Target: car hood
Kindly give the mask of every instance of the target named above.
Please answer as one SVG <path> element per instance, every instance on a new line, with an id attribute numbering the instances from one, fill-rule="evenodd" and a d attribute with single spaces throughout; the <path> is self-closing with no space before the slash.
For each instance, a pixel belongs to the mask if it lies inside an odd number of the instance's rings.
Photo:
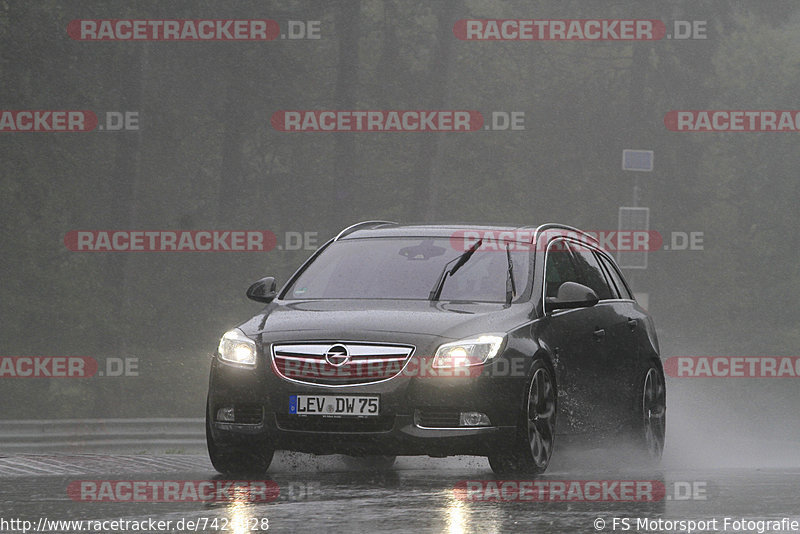
<path id="1" fill-rule="evenodd" d="M 354 299 L 350 300 L 315 300 L 273 302 L 258 315 L 239 327 L 250 336 L 261 334 L 271 338 L 344 339 L 384 337 L 385 333 L 432 336 L 455 339 L 481 333 L 506 332 L 527 321 L 530 311 L 527 306 L 520 304 L 509 306 L 492 303 L 463 303 L 408 300 L 403 301 Z"/>

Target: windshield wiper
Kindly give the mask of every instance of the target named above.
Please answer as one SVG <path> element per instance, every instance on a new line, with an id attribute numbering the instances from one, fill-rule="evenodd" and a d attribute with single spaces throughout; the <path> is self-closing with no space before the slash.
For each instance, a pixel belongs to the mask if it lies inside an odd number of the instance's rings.
<path id="1" fill-rule="evenodd" d="M 507 243 L 506 251 L 508 266 L 507 272 L 506 289 L 506 304 L 510 305 L 513 299 L 516 295 L 516 287 L 514 278 L 513 267 L 513 263 L 510 252 L 509 246 Z"/>
<path id="2" fill-rule="evenodd" d="M 479 239 L 476 243 L 472 245 L 469 249 L 456 258 L 446 263 L 442 270 L 442 271 L 429 295 L 429 300 L 434 301 L 439 300 L 442 291 L 447 277 L 455 274 L 470 258 L 481 245 L 483 239 Z M 456 262 L 454 266 L 448 270 L 448 266 L 454 262 Z"/>

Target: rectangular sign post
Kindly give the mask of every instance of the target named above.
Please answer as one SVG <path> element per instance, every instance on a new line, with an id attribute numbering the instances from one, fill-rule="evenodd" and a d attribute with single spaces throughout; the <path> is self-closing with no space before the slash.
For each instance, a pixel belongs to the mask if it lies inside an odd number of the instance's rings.
<path id="1" fill-rule="evenodd" d="M 623 149 L 622 170 L 642 172 L 649 172 L 653 171 L 654 152 L 650 150 L 641 150 Z M 639 184 L 638 175 L 634 175 L 633 194 L 633 207 L 639 206 L 640 189 Z"/>
<path id="2" fill-rule="evenodd" d="M 625 232 L 649 232 L 649 208 L 645 207 L 620 207 L 618 214 L 618 230 L 620 233 Z M 617 251 L 617 262 L 621 268 L 636 269 L 647 269 L 647 250 L 640 251 L 636 250 L 632 251 Z"/>
<path id="3" fill-rule="evenodd" d="M 639 192 L 638 176 L 635 175 L 633 189 L 633 207 L 620 207 L 618 217 L 618 228 L 620 232 L 626 231 L 645 232 L 649 231 L 649 208 L 639 208 Z M 624 149 L 622 153 L 622 170 L 628 171 L 649 172 L 653 171 L 654 155 L 654 150 L 644 150 Z M 617 251 L 617 260 L 621 268 L 636 269 L 647 269 L 647 250 L 642 251 Z"/>
<path id="4" fill-rule="evenodd" d="M 654 152 L 650 150 L 639 150 L 623 149 L 622 170 L 635 171 L 650 172 L 653 170 Z"/>

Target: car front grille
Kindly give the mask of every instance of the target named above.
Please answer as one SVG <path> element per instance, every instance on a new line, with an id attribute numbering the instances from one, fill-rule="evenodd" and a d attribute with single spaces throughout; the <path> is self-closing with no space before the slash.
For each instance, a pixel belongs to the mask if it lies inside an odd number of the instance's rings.
<path id="1" fill-rule="evenodd" d="M 306 343 L 273 344 L 271 349 L 273 366 L 276 372 L 284 378 L 298 382 L 315 385 L 341 386 L 367 384 L 390 379 L 401 373 L 414 351 L 414 346 L 379 344 L 360 342 L 310 342 Z"/>
<path id="2" fill-rule="evenodd" d="M 429 409 L 427 410 L 417 410 L 415 413 L 415 422 L 419 427 L 438 428 L 458 428 L 460 420 L 460 411 Z"/>
<path id="3" fill-rule="evenodd" d="M 383 416 L 356 418 L 352 417 L 342 417 L 338 418 L 318 416 L 303 416 L 280 414 L 276 414 L 276 422 L 278 427 L 283 430 L 318 432 L 336 432 L 349 433 L 372 432 L 387 432 L 393 429 L 395 416 Z"/>

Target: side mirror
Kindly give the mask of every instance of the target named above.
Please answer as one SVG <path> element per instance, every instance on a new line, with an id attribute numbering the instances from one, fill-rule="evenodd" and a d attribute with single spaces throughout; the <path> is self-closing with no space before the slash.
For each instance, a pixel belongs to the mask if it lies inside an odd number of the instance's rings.
<path id="1" fill-rule="evenodd" d="M 271 302 L 277 296 L 276 285 L 276 281 L 274 277 L 265 277 L 252 284 L 246 291 L 246 296 L 250 299 L 258 302 L 267 303 Z"/>
<path id="2" fill-rule="evenodd" d="M 596 293 L 590 288 L 584 285 L 573 282 L 565 282 L 558 287 L 557 297 L 547 297 L 544 302 L 549 310 L 566 309 L 589 307 L 596 305 L 599 299 Z"/>

